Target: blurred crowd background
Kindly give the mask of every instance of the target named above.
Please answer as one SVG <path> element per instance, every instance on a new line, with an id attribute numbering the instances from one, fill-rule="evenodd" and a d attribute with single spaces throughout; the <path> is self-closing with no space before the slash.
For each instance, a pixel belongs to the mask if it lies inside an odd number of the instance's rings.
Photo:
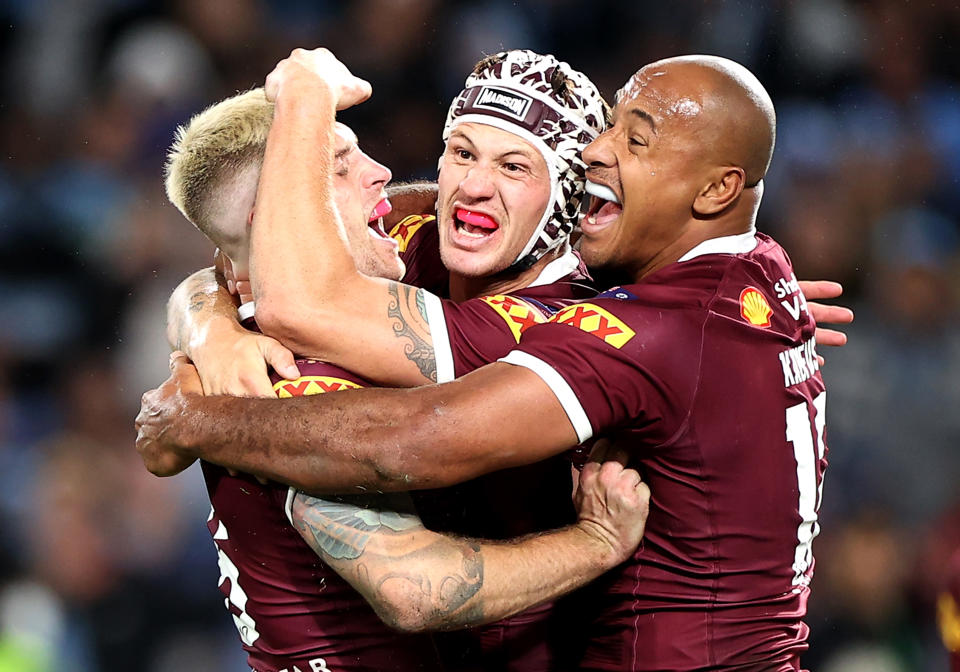
<path id="1" fill-rule="evenodd" d="M 857 316 L 847 348 L 825 351 L 830 451 L 810 612 L 811 646 L 804 665 L 820 672 L 943 670 L 948 663 L 934 626 L 935 599 L 948 556 L 960 543 L 960 345 L 956 329 L 960 232 L 960 6 L 952 1 L 761 0 L 637 2 L 555 0 L 444 2 L 440 0 L 0 0 L 0 500 L 0 672 L 245 670 L 236 633 L 218 593 L 216 555 L 204 524 L 209 506 L 196 467 L 175 479 L 159 480 L 145 472 L 134 449 L 133 421 L 141 393 L 166 378 L 163 301 L 182 276 L 210 263 L 212 249 L 166 201 L 162 188 L 162 162 L 176 125 L 215 100 L 261 83 L 275 62 L 298 46 L 327 46 L 375 87 L 372 101 L 344 115 L 370 154 L 389 165 L 398 179 L 433 177 L 446 107 L 476 59 L 504 48 L 523 47 L 554 53 L 594 78 L 608 99 L 640 64 L 677 53 L 715 53 L 736 59 L 756 71 L 778 105 L 779 135 L 759 224 L 790 250 L 800 277 L 839 279 Z"/>

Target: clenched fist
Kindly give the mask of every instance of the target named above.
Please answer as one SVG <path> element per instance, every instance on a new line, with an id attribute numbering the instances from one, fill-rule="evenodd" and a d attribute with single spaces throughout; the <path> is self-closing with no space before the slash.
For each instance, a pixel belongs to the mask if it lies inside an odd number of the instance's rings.
<path id="1" fill-rule="evenodd" d="M 268 100 L 276 101 L 284 87 L 296 81 L 319 83 L 329 87 L 337 110 L 342 110 L 361 103 L 371 96 L 372 88 L 369 82 L 353 75 L 346 66 L 327 49 L 319 48 L 311 50 L 295 49 L 288 58 L 281 60 L 267 77 L 265 83 L 265 93 Z"/>
<path id="2" fill-rule="evenodd" d="M 642 538 L 649 509 L 650 490 L 636 470 L 626 467 L 628 454 L 606 439 L 600 439 L 595 444 L 586 463 L 580 473 L 574 494 L 574 500 L 579 516 L 578 526 L 591 533 L 602 538 L 608 543 L 617 563 L 622 562 L 632 555 Z"/>

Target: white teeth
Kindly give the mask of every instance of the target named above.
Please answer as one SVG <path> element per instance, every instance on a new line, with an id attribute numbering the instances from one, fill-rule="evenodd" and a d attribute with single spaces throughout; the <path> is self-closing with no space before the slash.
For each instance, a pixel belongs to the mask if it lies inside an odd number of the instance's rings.
<path id="1" fill-rule="evenodd" d="M 487 235 L 483 233 L 471 232 L 467 231 L 464 227 L 458 230 L 460 234 L 476 238 L 483 238 Z"/>
<path id="2" fill-rule="evenodd" d="M 591 195 L 614 203 L 620 205 L 619 199 L 610 187 L 597 183 L 592 182 L 588 180 L 586 183 L 586 192 Z"/>

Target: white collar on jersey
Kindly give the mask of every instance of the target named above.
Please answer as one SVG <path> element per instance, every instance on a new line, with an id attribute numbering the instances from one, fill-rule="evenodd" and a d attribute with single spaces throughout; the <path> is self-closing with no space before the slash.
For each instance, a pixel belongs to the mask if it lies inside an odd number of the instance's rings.
<path id="1" fill-rule="evenodd" d="M 751 227 L 749 231 L 745 233 L 708 239 L 699 244 L 678 259 L 678 262 L 684 262 L 705 254 L 742 254 L 752 251 L 758 244 L 755 227 Z"/>
<path id="2" fill-rule="evenodd" d="M 242 322 L 247 319 L 254 316 L 255 312 L 255 301 L 250 301 L 240 305 L 237 310 L 239 322 Z"/>
<path id="3" fill-rule="evenodd" d="M 563 254 L 557 258 L 545 265 L 536 279 L 527 286 L 531 287 L 551 284 L 572 273 L 579 267 L 580 261 L 579 257 L 575 254 L 567 241 L 564 243 Z"/>

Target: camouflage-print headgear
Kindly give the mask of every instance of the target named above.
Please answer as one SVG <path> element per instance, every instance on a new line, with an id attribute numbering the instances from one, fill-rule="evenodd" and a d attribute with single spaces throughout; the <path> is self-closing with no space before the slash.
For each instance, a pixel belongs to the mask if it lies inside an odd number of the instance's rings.
<path id="1" fill-rule="evenodd" d="M 599 92 L 587 77 L 551 55 L 540 55 L 525 49 L 498 53 L 491 65 L 466 79 L 464 90 L 455 98 L 449 109 L 443 135 L 444 143 L 458 124 L 471 122 L 491 125 L 517 135 L 531 143 L 544 157 L 551 180 L 551 199 L 535 231 L 513 264 L 514 268 L 527 268 L 549 251 L 563 243 L 577 224 L 584 192 L 586 167 L 581 157 L 582 150 L 605 129 L 605 105 Z M 565 89 L 555 90 L 551 80 L 558 69 L 569 80 Z"/>

